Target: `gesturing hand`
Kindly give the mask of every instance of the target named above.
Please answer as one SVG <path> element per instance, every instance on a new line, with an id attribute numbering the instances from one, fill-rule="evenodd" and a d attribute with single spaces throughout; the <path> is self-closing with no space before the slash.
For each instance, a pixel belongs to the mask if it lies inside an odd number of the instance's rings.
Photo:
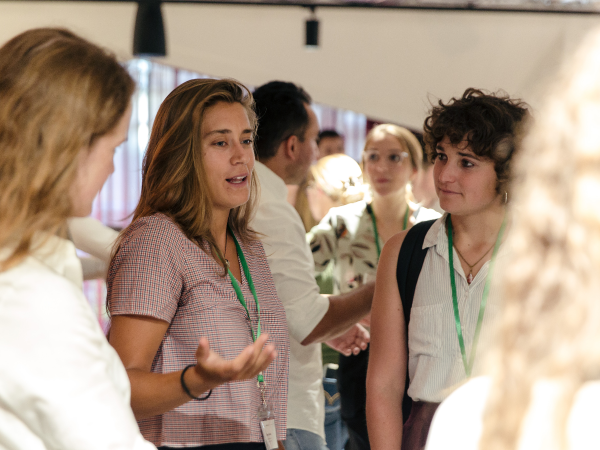
<path id="1" fill-rule="evenodd" d="M 326 342 L 327 345 L 346 356 L 353 354 L 358 354 L 361 350 L 365 350 L 370 340 L 370 333 L 362 326 L 356 323 L 352 328 L 345 333 L 337 337 Z"/>
<path id="2" fill-rule="evenodd" d="M 247 379 L 256 377 L 258 373 L 266 369 L 270 363 L 274 360 L 277 355 L 275 348 L 272 344 L 265 345 L 268 338 L 268 334 L 263 334 L 252 344 L 247 347 L 233 360 L 225 360 L 216 353 L 211 350 L 207 338 L 201 337 L 196 353 L 197 363 L 194 369 L 197 375 L 201 378 L 204 385 L 202 391 L 211 389 L 229 381 Z"/>

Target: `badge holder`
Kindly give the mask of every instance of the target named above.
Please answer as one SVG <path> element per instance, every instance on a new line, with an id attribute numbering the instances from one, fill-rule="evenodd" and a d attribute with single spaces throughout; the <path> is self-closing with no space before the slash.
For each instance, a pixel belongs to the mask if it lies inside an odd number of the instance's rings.
<path id="1" fill-rule="evenodd" d="M 257 383 L 260 390 L 261 400 L 261 404 L 258 409 L 258 417 L 265 445 L 267 450 L 275 450 L 279 448 L 276 434 L 276 430 L 274 416 L 274 411 L 272 405 L 266 401 L 265 390 L 266 392 L 266 385 L 264 381 L 260 381 Z"/>

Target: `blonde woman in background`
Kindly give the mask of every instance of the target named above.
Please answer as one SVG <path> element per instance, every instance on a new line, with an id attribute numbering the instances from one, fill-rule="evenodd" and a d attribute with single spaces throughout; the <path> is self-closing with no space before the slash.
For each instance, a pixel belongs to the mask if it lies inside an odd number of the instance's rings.
<path id="1" fill-rule="evenodd" d="M 391 124 L 384 124 L 373 128 L 367 136 L 363 156 L 364 178 L 370 184 L 372 199 L 369 203 L 363 200 L 332 209 L 307 236 L 312 250 L 316 272 L 323 270 L 333 260 L 334 294 L 348 292 L 375 277 L 381 248 L 390 237 L 418 222 L 439 217 L 438 213 L 411 202 L 409 183 L 416 177 L 421 164 L 423 151 L 416 137 L 407 129 Z M 339 361 L 338 384 L 341 396 L 342 417 L 347 424 L 350 435 L 348 449 L 369 449 L 365 410 L 366 396 L 365 388 L 369 349 L 357 355 L 341 356 Z"/>
<path id="2" fill-rule="evenodd" d="M 502 313 L 489 367 L 490 376 L 472 379 L 442 403 L 433 421 L 427 449 L 546 450 L 599 448 L 600 384 L 600 208 L 600 32 L 596 31 L 576 55 L 554 88 L 524 144 L 517 166 L 513 229 L 509 238 L 511 257 L 504 265 L 504 273 L 498 285 L 503 287 Z"/>
<path id="3" fill-rule="evenodd" d="M 0 351 L 3 360 L 0 375 L 0 449 L 151 449 L 155 447 L 142 438 L 129 405 L 130 388 L 126 372 L 116 353 L 108 343 L 82 292 L 82 272 L 72 243 L 66 240 L 67 218 L 90 215 L 94 198 L 112 171 L 115 148 L 126 139 L 131 113 L 130 98 L 134 89 L 134 81 L 112 55 L 66 30 L 54 29 L 38 29 L 25 32 L 7 42 L 0 50 Z"/>

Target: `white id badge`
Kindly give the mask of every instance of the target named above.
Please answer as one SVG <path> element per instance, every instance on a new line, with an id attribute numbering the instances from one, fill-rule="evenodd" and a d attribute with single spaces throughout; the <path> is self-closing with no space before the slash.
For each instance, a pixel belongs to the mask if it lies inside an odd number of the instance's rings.
<path id="1" fill-rule="evenodd" d="M 258 417 L 260 421 L 260 425 L 265 445 L 267 450 L 273 450 L 278 449 L 278 445 L 274 417 L 274 411 L 270 404 L 264 399 L 264 383 L 261 386 L 261 393 L 263 396 L 263 402 L 258 409 Z"/>
<path id="2" fill-rule="evenodd" d="M 264 420 L 260 422 L 260 424 L 264 440 L 265 445 L 267 450 L 274 450 L 278 449 L 278 445 L 276 433 L 275 422 L 273 418 L 268 420 Z"/>

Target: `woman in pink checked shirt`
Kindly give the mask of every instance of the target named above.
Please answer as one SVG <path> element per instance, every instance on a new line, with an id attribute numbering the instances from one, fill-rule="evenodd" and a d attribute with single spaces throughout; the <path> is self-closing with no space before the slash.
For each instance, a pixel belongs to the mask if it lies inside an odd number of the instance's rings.
<path id="1" fill-rule="evenodd" d="M 175 89 L 161 105 L 154 124 L 143 168 L 142 194 L 131 224 L 123 233 L 108 275 L 108 304 L 112 319 L 110 339 L 126 367 L 132 386 L 132 407 L 144 436 L 161 448 L 273 449 L 285 438 L 289 343 L 284 309 L 278 298 L 262 245 L 248 225 L 256 200 L 257 180 L 253 175 L 254 159 L 253 141 L 256 124 L 252 96 L 246 88 L 233 80 L 202 80 L 190 80 Z"/>

